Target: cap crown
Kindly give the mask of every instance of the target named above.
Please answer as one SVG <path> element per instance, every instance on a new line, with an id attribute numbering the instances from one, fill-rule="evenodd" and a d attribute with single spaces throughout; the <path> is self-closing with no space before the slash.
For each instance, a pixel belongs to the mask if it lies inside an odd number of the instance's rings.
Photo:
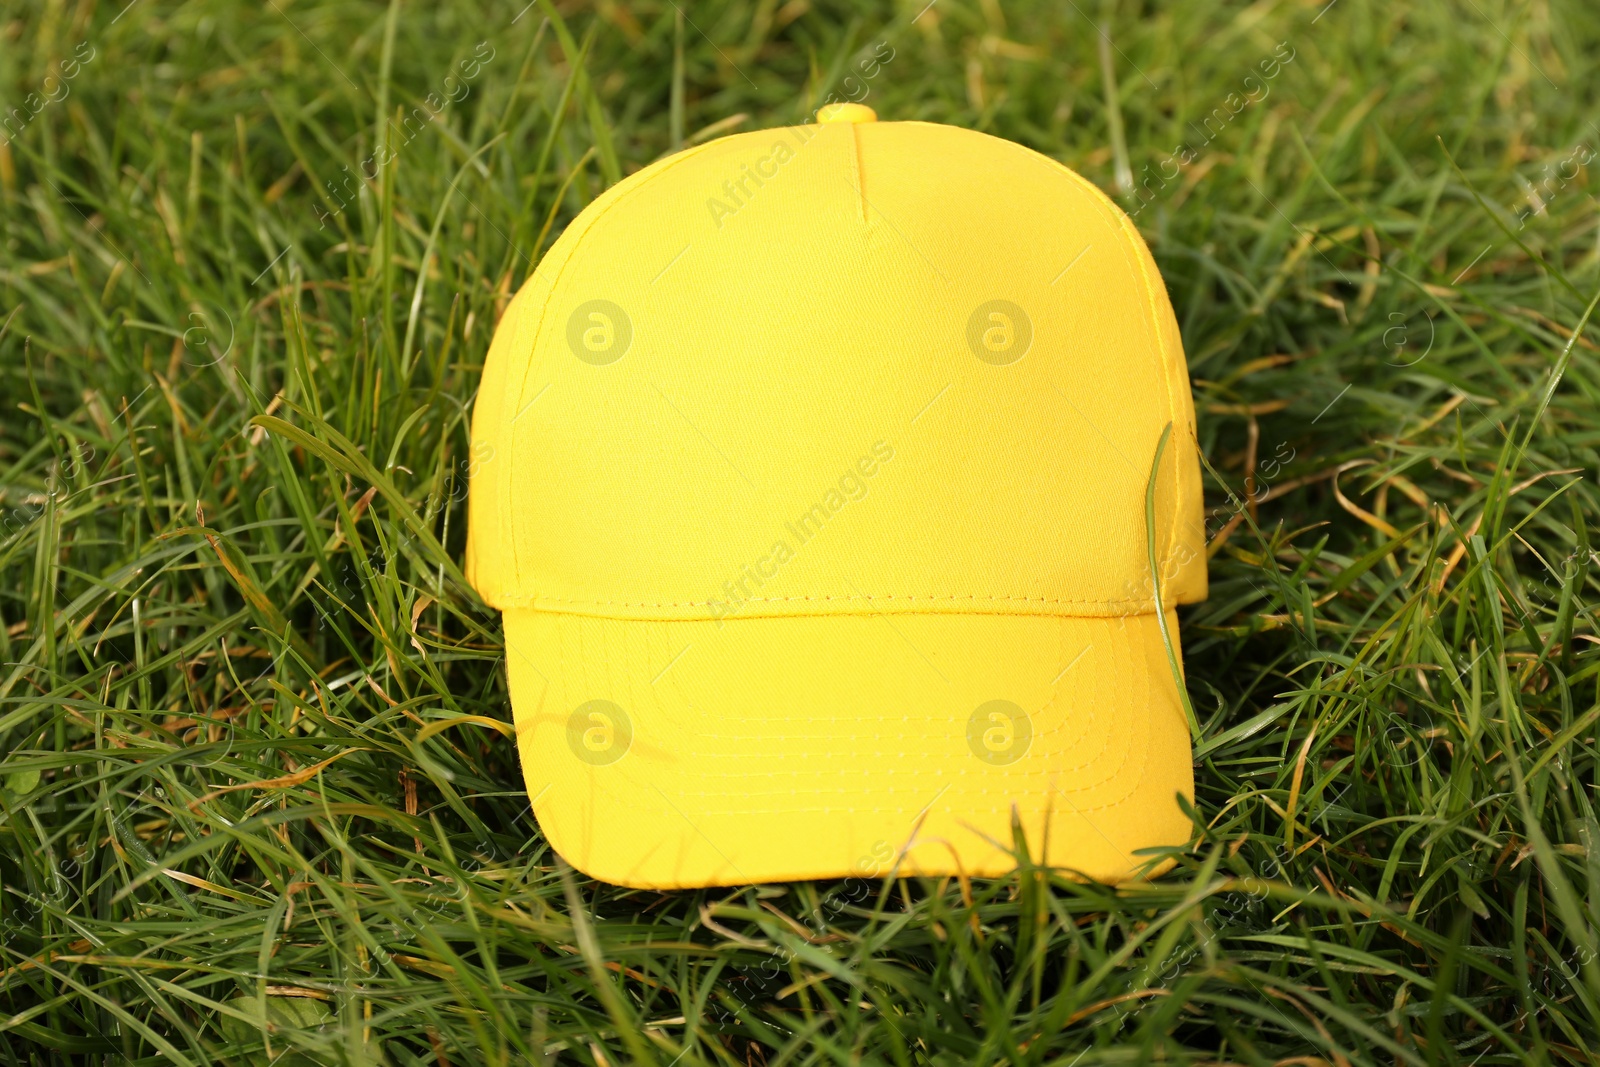
<path id="1" fill-rule="evenodd" d="M 474 414 L 468 572 L 489 604 L 624 618 L 690 619 L 835 613 L 952 612 L 1116 616 L 1155 610 L 1146 537 L 1145 491 L 1163 428 L 1174 427 L 1157 479 L 1156 544 L 1166 605 L 1205 597 L 1204 544 L 1192 404 L 1177 327 L 1158 272 L 1132 223 L 1101 192 L 1066 167 L 1013 143 L 959 128 L 915 121 L 777 128 L 724 138 L 655 163 L 607 191 L 572 223 L 508 307 L 492 344 Z"/>

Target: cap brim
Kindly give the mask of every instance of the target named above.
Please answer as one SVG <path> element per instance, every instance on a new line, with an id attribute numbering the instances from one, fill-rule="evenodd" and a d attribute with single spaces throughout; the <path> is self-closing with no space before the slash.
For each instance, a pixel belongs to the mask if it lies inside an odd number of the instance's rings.
<path id="1" fill-rule="evenodd" d="M 1013 809 L 1033 859 L 1094 881 L 1120 882 L 1170 866 L 1139 850 L 1185 844 L 1192 829 L 1176 798 L 1193 796 L 1190 739 L 1156 616 L 1093 618 L 959 614 L 731 618 L 718 621 L 637 621 L 512 609 L 504 615 L 512 703 L 523 771 L 537 820 L 555 850 L 577 869 L 603 881 L 633 887 L 676 888 L 886 874 L 997 876 L 1014 870 Z"/>

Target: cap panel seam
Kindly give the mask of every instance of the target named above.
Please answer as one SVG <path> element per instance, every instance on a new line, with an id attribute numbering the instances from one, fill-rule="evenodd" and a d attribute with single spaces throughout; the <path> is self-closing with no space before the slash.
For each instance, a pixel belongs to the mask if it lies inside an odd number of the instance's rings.
<path id="1" fill-rule="evenodd" d="M 868 223 L 867 203 L 864 187 L 864 178 L 859 129 L 859 124 L 849 123 L 851 139 L 851 173 L 856 193 L 858 212 L 862 223 Z"/>

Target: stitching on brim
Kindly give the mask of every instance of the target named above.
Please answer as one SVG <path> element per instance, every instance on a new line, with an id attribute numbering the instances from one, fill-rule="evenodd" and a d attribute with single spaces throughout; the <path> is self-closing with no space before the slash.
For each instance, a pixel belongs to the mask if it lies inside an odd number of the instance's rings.
<path id="1" fill-rule="evenodd" d="M 1102 811 L 1122 805 L 1142 786 L 1145 780 L 1154 728 L 1153 718 L 1147 713 L 1144 723 L 1144 736 L 1137 769 L 1128 775 L 1124 770 L 1132 766 L 1131 761 L 1126 758 L 1116 774 L 1130 780 L 1119 796 L 1095 805 L 1079 807 L 1078 812 L 1085 816 L 1092 812 Z M 1153 688 L 1147 681 L 1144 688 L 1144 699 L 1140 702 L 1148 709 L 1154 694 Z M 1141 637 L 1141 658 L 1148 660 L 1150 651 L 1144 645 Z M 1109 780 L 1109 776 L 1094 785 L 1100 785 Z"/>

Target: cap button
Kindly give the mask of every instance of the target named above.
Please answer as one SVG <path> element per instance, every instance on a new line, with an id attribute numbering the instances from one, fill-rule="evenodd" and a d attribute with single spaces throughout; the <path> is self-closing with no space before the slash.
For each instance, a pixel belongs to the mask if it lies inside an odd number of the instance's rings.
<path id="1" fill-rule="evenodd" d="M 873 109 L 862 104 L 844 102 L 825 105 L 817 112 L 817 121 L 821 124 L 846 123 L 853 124 L 877 122 L 877 115 Z"/>

